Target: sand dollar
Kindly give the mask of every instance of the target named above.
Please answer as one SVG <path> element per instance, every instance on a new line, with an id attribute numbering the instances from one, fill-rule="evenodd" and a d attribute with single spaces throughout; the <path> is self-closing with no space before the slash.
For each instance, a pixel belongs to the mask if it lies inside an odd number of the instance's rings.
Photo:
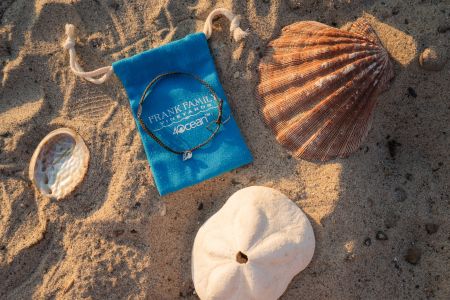
<path id="1" fill-rule="evenodd" d="M 312 227 L 306 215 L 299 209 L 297 205 L 280 192 L 270 188 L 258 186 L 253 186 L 240 190 L 231 196 L 222 208 L 205 223 L 199 230 L 194 242 L 192 257 L 192 276 L 196 291 L 201 299 L 276 299 L 281 296 L 294 276 L 307 267 L 313 256 L 315 245 L 315 239 Z"/>

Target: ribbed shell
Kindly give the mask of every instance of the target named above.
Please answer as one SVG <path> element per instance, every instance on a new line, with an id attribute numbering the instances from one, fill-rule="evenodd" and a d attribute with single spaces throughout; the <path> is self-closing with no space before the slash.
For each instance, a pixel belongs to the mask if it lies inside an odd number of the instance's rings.
<path id="1" fill-rule="evenodd" d="M 51 132 L 40 142 L 33 155 L 30 163 L 29 174 L 30 179 L 39 191 L 45 196 L 57 199 L 61 199 L 69 195 L 83 180 L 88 169 L 89 157 L 89 151 L 82 138 L 74 131 L 68 128 L 61 128 Z"/>
<path id="2" fill-rule="evenodd" d="M 371 26 L 362 18 L 351 25 L 348 31 L 331 27 L 321 23 L 311 21 L 299 22 L 283 28 L 281 36 L 269 43 L 264 57 L 259 64 L 260 82 L 256 91 L 262 115 L 266 123 L 274 132 L 278 141 L 296 156 L 303 159 L 324 161 L 338 157 L 345 157 L 358 149 L 370 128 L 372 116 L 378 94 L 386 89 L 394 75 L 389 56 Z"/>

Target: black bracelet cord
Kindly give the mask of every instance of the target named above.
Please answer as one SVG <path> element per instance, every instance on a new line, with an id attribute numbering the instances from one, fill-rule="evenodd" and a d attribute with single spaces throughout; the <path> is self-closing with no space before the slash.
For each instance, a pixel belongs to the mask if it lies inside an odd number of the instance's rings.
<path id="1" fill-rule="evenodd" d="M 183 154 L 183 160 L 186 160 L 192 157 L 192 152 L 196 150 L 209 143 L 217 134 L 220 128 L 222 123 L 223 105 L 223 100 L 219 98 L 212 87 L 206 82 L 197 76 L 189 73 L 175 71 L 177 72 L 170 72 L 161 74 L 156 77 L 148 84 L 141 97 L 139 104 L 137 113 L 137 117 L 141 126 L 148 135 L 157 142 L 160 146 L 169 151 L 176 154 Z M 159 138 L 147 127 L 142 118 L 142 106 L 148 95 L 147 94 L 150 89 L 161 79 L 167 76 L 171 76 L 174 75 L 181 75 L 188 76 L 195 79 L 203 85 L 209 90 L 217 104 L 218 114 L 217 120 L 212 121 L 218 125 L 216 127 L 212 133 L 206 140 L 194 147 L 190 149 L 184 150 L 177 150 L 172 148 L 166 144 Z"/>

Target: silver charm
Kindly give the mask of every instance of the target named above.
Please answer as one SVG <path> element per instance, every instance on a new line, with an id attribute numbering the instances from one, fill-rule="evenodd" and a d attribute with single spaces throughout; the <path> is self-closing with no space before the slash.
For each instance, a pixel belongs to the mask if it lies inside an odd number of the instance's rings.
<path id="1" fill-rule="evenodd" d="M 188 160 L 192 158 L 192 152 L 190 151 L 186 151 L 184 152 L 183 153 L 183 159 L 181 160 L 185 161 Z"/>

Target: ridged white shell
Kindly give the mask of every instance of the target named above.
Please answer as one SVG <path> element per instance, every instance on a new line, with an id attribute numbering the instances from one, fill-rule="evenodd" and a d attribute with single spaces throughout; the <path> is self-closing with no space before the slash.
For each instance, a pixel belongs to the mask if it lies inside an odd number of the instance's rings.
<path id="1" fill-rule="evenodd" d="M 89 151 L 82 138 L 73 130 L 66 128 L 61 128 L 51 132 L 40 142 L 33 155 L 30 163 L 29 174 L 30 179 L 39 191 L 45 196 L 60 199 L 64 198 L 72 192 L 82 181 L 88 169 L 89 157 Z"/>
<path id="2" fill-rule="evenodd" d="M 296 23 L 284 28 L 280 37 L 269 43 L 266 53 L 259 66 L 260 82 L 256 91 L 262 115 L 266 123 L 274 132 L 278 141 L 297 157 L 309 160 L 327 160 L 338 157 L 345 157 L 359 148 L 369 129 L 377 95 L 388 87 L 389 80 L 393 78 L 393 68 L 388 54 L 370 25 L 362 18 L 351 25 L 349 31 L 338 29 L 316 22 L 309 21 Z"/>

